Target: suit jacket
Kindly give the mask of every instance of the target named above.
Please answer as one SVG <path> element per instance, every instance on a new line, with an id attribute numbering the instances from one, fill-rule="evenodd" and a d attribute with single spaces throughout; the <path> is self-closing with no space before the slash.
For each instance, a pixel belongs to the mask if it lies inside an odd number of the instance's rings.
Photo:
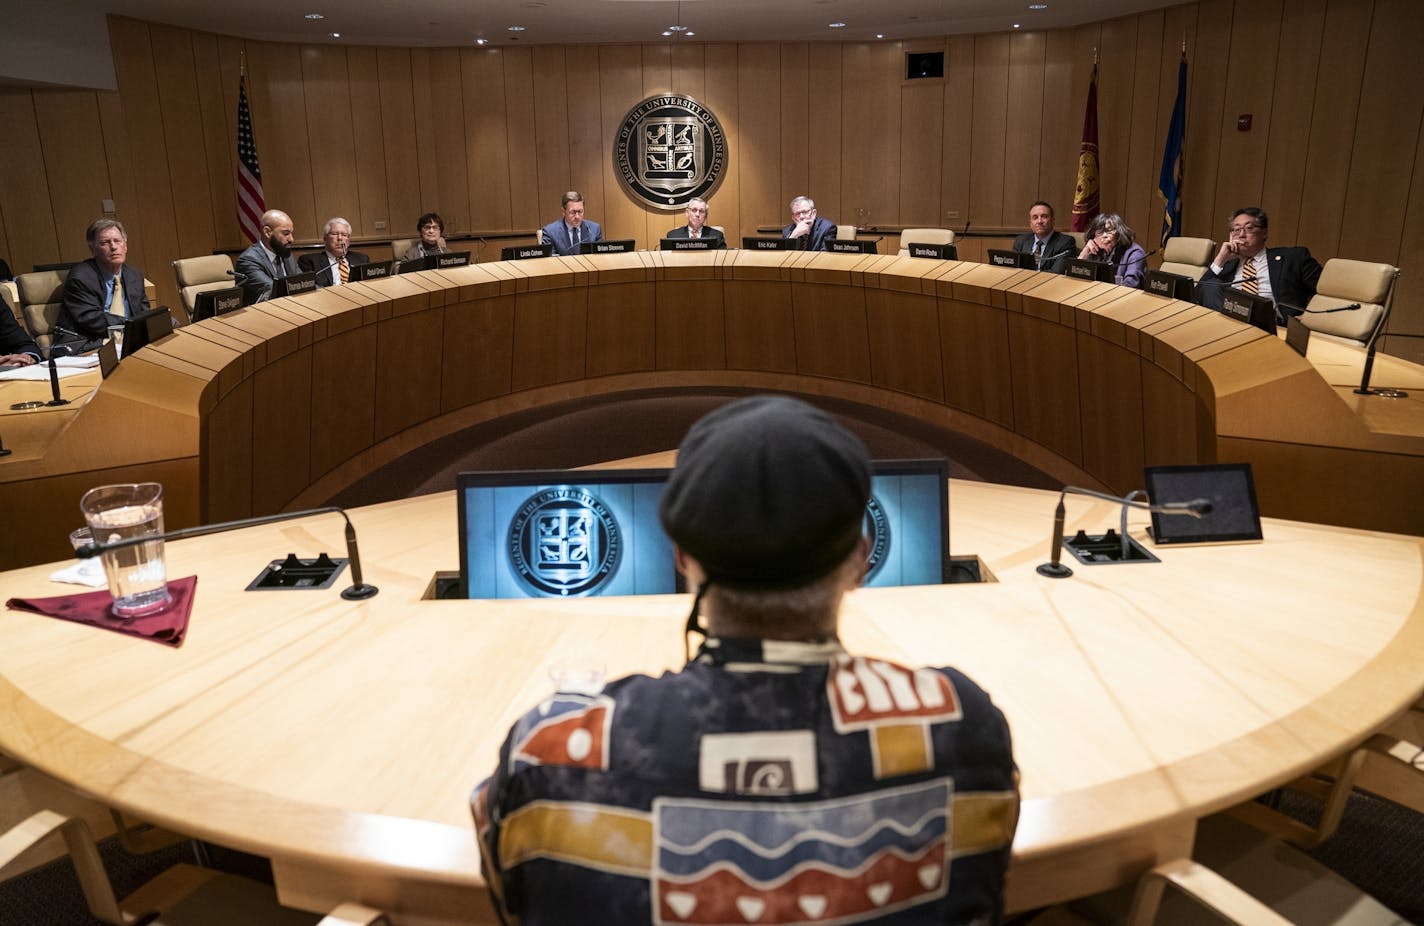
<path id="1" fill-rule="evenodd" d="M 302 272 L 316 273 L 316 283 L 318 287 L 330 286 L 336 278 L 336 267 L 331 264 L 327 251 L 323 250 L 318 252 L 305 254 L 298 259 L 298 264 Z M 355 251 L 348 251 L 346 257 L 349 266 L 354 266 L 369 263 L 370 259 L 368 255 Z"/>
<path id="2" fill-rule="evenodd" d="M 826 250 L 828 240 L 836 239 L 836 225 L 828 220 L 818 216 L 807 235 L 799 240 L 801 250 L 822 251 Z M 782 237 L 788 239 L 796 227 L 794 223 L 783 227 Z"/>
<path id="3" fill-rule="evenodd" d="M 1077 249 L 1075 241 L 1070 235 L 1054 230 L 1046 241 L 1043 256 L 1040 260 L 1040 271 L 1062 274 L 1066 260 L 1076 256 Z M 1017 236 L 1011 248 L 1016 252 L 1033 254 L 1035 235 L 1030 231 Z"/>
<path id="4" fill-rule="evenodd" d="M 37 359 L 42 359 L 41 351 L 31 336 L 18 322 L 8 307 L 0 306 L 0 356 L 16 354 L 31 354 Z"/>
<path id="5" fill-rule="evenodd" d="M 141 271 L 127 264 L 120 268 L 127 316 L 111 315 L 105 311 L 106 274 L 99 268 L 96 260 L 91 258 L 71 268 L 65 283 L 60 311 L 55 324 L 81 335 L 86 340 L 101 340 L 107 337 L 107 330 L 112 325 L 122 325 L 126 319 L 149 309 L 149 303 L 144 290 L 144 278 Z M 74 341 L 72 337 L 57 336 L 55 341 Z"/>
<path id="6" fill-rule="evenodd" d="M 427 253 L 424 248 L 422 242 L 418 242 L 406 250 L 404 254 L 399 256 L 401 262 L 417 259 L 435 254 L 450 253 L 450 248 L 437 246 L 435 251 Z"/>
<path id="7" fill-rule="evenodd" d="M 579 253 L 578 247 L 572 244 L 567 228 L 562 218 L 542 227 L 542 240 L 554 243 L 554 254 L 560 256 L 571 256 Z M 602 240 L 601 225 L 585 218 L 580 227 L 580 237 L 582 243 Z"/>
<path id="8" fill-rule="evenodd" d="M 1315 294 L 1322 267 L 1305 247 L 1266 248 L 1267 266 L 1273 298 L 1278 304 L 1277 325 L 1284 325 L 1290 316 L 1300 314 L 1295 311 L 1280 309 L 1280 303 L 1303 308 Z M 1236 276 L 1240 260 L 1233 260 L 1224 265 L 1220 274 L 1215 274 L 1209 265 L 1201 278 L 1203 282 L 1222 284 L 1199 287 L 1200 300 L 1203 305 L 1221 311 L 1222 289 L 1231 286 Z"/>
<path id="9" fill-rule="evenodd" d="M 274 278 L 293 275 L 301 272 L 296 262 L 290 255 L 281 261 L 284 272 L 279 272 L 263 245 L 259 242 L 251 245 L 240 254 L 235 263 L 235 270 L 244 292 L 243 305 L 250 305 L 270 298 Z"/>
<path id="10" fill-rule="evenodd" d="M 701 238 L 711 239 L 714 243 L 713 247 L 719 249 L 726 249 L 725 235 L 720 231 L 708 225 L 704 225 L 701 231 Z M 668 231 L 666 238 L 691 239 L 689 226 L 685 225 Z"/>

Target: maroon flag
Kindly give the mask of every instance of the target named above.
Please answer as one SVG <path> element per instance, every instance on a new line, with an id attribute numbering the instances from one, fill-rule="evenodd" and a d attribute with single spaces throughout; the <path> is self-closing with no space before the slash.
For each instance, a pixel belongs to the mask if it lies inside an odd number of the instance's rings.
<path id="1" fill-rule="evenodd" d="M 238 126 L 237 141 L 238 168 L 236 188 L 237 194 L 237 213 L 241 229 L 249 241 L 256 242 L 260 236 L 261 218 L 266 209 L 250 110 L 245 90 L 245 78 L 240 78 L 237 122 Z"/>
<path id="2" fill-rule="evenodd" d="M 1094 217 L 1099 213 L 1100 200 L 1098 148 L 1097 90 L 1098 68 L 1095 60 L 1089 87 L 1077 169 L 1077 178 L 1072 213 L 1072 231 L 1085 231 Z"/>

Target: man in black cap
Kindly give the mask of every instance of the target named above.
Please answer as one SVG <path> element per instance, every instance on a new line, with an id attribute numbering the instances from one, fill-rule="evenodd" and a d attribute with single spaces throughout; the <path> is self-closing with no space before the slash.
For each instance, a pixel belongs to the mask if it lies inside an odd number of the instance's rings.
<path id="1" fill-rule="evenodd" d="M 762 395 L 728 404 L 701 419 L 688 433 L 660 503 L 662 524 L 676 545 L 678 565 L 698 591 L 689 626 L 705 615 L 708 636 L 696 657 L 681 672 L 619 679 L 595 694 L 555 694 L 514 724 L 496 769 L 471 797 L 487 880 L 506 923 L 998 923 L 1018 799 L 1007 723 L 982 689 L 954 669 L 911 668 L 851 655 L 836 640 L 841 596 L 859 584 L 866 570 L 867 543 L 861 532 L 872 480 L 865 447 L 829 415 L 795 399 Z"/>

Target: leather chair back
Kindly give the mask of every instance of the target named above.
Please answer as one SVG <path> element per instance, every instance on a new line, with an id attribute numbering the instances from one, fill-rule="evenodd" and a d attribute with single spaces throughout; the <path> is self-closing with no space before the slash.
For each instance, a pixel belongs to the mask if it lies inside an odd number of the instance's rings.
<path id="1" fill-rule="evenodd" d="M 1169 239 L 1163 249 L 1163 258 L 1160 270 L 1196 279 L 1200 279 L 1210 264 L 1218 246 L 1216 242 L 1206 238 L 1194 238 L 1177 236 Z"/>
<path id="2" fill-rule="evenodd" d="M 69 270 L 52 270 L 19 275 L 16 280 L 24 323 L 40 348 L 48 348 L 54 339 L 52 332 L 62 304 L 64 286 Z"/>
<path id="3" fill-rule="evenodd" d="M 1317 293 L 1309 302 L 1307 309 L 1319 310 L 1359 303 L 1360 309 L 1320 314 L 1308 312 L 1300 318 L 1313 334 L 1365 346 L 1385 314 L 1391 301 L 1399 269 L 1389 264 L 1334 258 L 1326 262 L 1317 286 Z"/>
<path id="4" fill-rule="evenodd" d="M 228 288 L 237 285 L 231 273 L 233 266 L 232 257 L 224 254 L 174 260 L 173 265 L 180 293 L 182 305 L 188 319 L 193 318 L 197 295 L 203 292 Z"/>
<path id="5" fill-rule="evenodd" d="M 953 244 L 955 239 L 953 231 L 948 229 L 934 228 L 910 228 L 902 231 L 900 235 L 900 245 L 899 256 L 908 256 L 908 248 L 910 243 L 927 244 Z"/>

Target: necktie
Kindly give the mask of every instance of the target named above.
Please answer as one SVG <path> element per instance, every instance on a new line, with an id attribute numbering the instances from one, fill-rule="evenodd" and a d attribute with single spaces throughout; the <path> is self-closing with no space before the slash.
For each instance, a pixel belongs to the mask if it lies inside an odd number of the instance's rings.
<path id="1" fill-rule="evenodd" d="M 1259 285 L 1255 257 L 1244 260 L 1242 271 L 1241 289 L 1248 294 L 1255 295 L 1259 295 Z"/>
<path id="2" fill-rule="evenodd" d="M 576 248 L 581 244 L 581 229 L 577 226 L 573 228 L 572 240 L 573 247 Z"/>
<path id="3" fill-rule="evenodd" d="M 348 261 L 343 257 L 339 265 L 339 273 L 340 281 L 343 285 L 349 282 L 349 266 Z"/>
<path id="4" fill-rule="evenodd" d="M 1043 251 L 1044 247 L 1042 241 L 1036 239 L 1033 254 L 1037 263 L 1041 265 L 1043 257 Z"/>
<path id="5" fill-rule="evenodd" d="M 283 278 L 287 275 L 286 273 L 285 260 L 278 256 L 274 261 L 274 278 Z"/>
<path id="6" fill-rule="evenodd" d="M 105 311 L 109 314 L 122 316 L 126 314 L 123 306 L 121 276 L 117 275 L 112 279 L 109 299 Z"/>

